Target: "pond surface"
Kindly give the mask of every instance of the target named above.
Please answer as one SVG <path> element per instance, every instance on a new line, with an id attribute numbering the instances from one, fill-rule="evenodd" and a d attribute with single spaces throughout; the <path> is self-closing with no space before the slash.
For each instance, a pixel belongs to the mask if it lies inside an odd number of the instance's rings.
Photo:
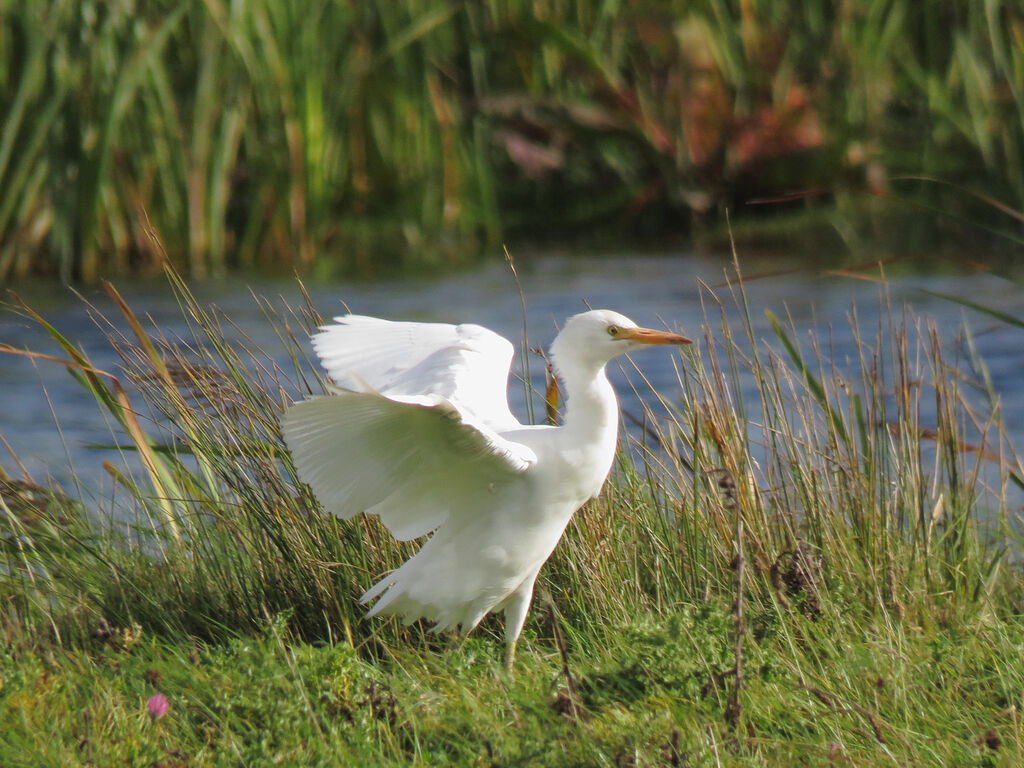
<path id="1" fill-rule="evenodd" d="M 874 338 L 880 309 L 887 301 L 898 321 L 906 306 L 915 316 L 934 320 L 951 361 L 965 357 L 960 331 L 965 321 L 991 374 L 992 385 L 1002 398 L 1004 421 L 1016 446 L 1024 448 L 1024 329 L 1006 325 L 928 292 L 953 294 L 1020 317 L 1024 312 L 1024 289 L 1003 278 L 982 272 L 923 271 L 905 268 L 882 284 L 865 278 L 879 276 L 876 268 L 854 276 L 825 272 L 806 265 L 791 272 L 775 258 L 755 257 L 741 261 L 752 319 L 759 337 L 776 348 L 780 346 L 765 316 L 766 309 L 792 321 L 805 348 L 813 330 L 827 340 L 837 361 L 857 357 L 848 319 L 854 302 L 867 338 Z M 706 306 L 715 336 L 718 313 L 701 283 L 712 285 L 723 302 L 733 307 L 725 282 L 729 259 L 713 255 L 671 254 L 659 256 L 625 254 L 618 258 L 545 257 L 519 263 L 518 270 L 527 305 L 530 344 L 547 346 L 564 318 L 587 307 L 616 309 L 642 324 L 679 330 L 695 339 L 702 338 Z M 91 397 L 58 365 L 0 354 L 0 432 L 38 483 L 51 477 L 66 487 L 78 484 L 87 495 L 109 492 L 110 481 L 101 464 L 111 453 L 91 446 L 113 443 L 110 428 Z M 515 283 L 506 264 L 494 264 L 439 279 L 372 283 L 341 282 L 308 286 L 317 309 L 326 316 L 344 313 L 343 300 L 351 311 L 395 319 L 480 323 L 518 343 L 522 333 L 522 309 Z M 248 336 L 282 362 L 288 359 L 285 347 L 271 329 L 250 292 L 300 306 L 301 294 L 296 281 L 246 281 L 238 279 L 194 286 L 197 297 L 220 308 Z M 117 371 L 118 360 L 77 295 L 60 287 L 22 286 L 19 295 L 84 350 L 99 368 Z M 118 282 L 118 288 L 139 316 L 148 316 L 171 337 L 186 330 L 176 301 L 166 284 L 159 280 L 147 283 Z M 41 328 L 7 308 L 0 309 L 0 341 L 39 352 L 64 356 Z M 670 401 L 679 398 L 675 355 L 656 348 L 631 356 L 654 387 Z M 640 414 L 640 405 L 618 369 L 611 371 L 626 412 Z M 101 289 L 88 289 L 83 296 L 113 318 L 117 314 Z M 525 421 L 524 388 L 514 380 L 509 384 L 513 409 Z M 0 462 L 13 475 L 21 474 L 14 461 L 4 454 Z M 543 366 L 535 357 L 531 362 L 535 382 L 542 381 Z M 643 391 L 641 378 L 634 373 L 629 378 Z"/>

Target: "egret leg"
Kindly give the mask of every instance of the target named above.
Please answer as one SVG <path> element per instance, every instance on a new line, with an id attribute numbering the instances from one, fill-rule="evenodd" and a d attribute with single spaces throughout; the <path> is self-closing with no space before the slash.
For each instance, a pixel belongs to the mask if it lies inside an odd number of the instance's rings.
<path id="1" fill-rule="evenodd" d="M 507 645 L 504 663 L 506 671 L 510 673 L 513 671 L 515 656 L 517 641 L 513 640 Z"/>
<path id="2" fill-rule="evenodd" d="M 535 574 L 523 582 L 508 598 L 504 609 L 506 629 L 506 645 L 505 668 L 511 671 L 514 662 L 518 637 L 521 632 L 532 600 L 534 583 L 536 575 Z"/>

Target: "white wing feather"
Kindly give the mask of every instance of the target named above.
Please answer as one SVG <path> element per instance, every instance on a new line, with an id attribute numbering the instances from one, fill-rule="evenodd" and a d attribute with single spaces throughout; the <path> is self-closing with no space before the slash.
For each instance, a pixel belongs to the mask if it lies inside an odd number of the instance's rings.
<path id="1" fill-rule="evenodd" d="M 361 512 L 377 515 L 397 540 L 408 540 L 435 532 L 420 553 L 364 594 L 363 602 L 382 597 L 370 613 L 401 614 L 408 623 L 421 615 L 436 623 L 436 629 L 460 625 L 465 633 L 522 581 L 523 575 L 495 573 L 491 560 L 496 553 L 465 551 L 458 544 L 467 528 L 504 540 L 502 525 L 515 522 L 493 517 L 511 483 L 539 461 L 532 448 L 501 435 L 522 427 L 509 411 L 506 388 L 514 349 L 506 339 L 479 326 L 394 322 L 349 314 L 313 336 L 313 346 L 333 382 L 340 388 L 333 395 L 310 398 L 289 408 L 282 419 L 282 430 L 301 480 L 309 484 L 325 510 L 347 519 Z M 498 585 L 480 594 L 475 582 L 496 578 Z"/>
<path id="2" fill-rule="evenodd" d="M 396 539 L 404 541 L 423 536 L 443 523 L 454 510 L 451 488 L 473 483 L 483 499 L 490 485 L 502 483 L 536 463 L 537 457 L 526 445 L 503 438 L 492 425 L 497 418 L 513 422 L 504 391 L 512 350 L 509 341 L 477 327 L 429 325 L 419 334 L 421 324 L 395 323 L 348 314 L 345 325 L 326 328 L 314 337 L 315 348 L 335 382 L 359 391 L 340 390 L 337 394 L 307 399 L 288 409 L 281 426 L 300 477 L 307 483 L 326 510 L 346 519 L 361 512 L 378 515 Z M 494 370 L 484 366 L 489 361 L 503 364 L 501 410 L 494 392 L 479 390 L 497 381 Z M 446 341 L 453 341 L 455 346 L 437 347 Z"/>
<path id="3" fill-rule="evenodd" d="M 514 348 L 509 341 L 483 327 L 470 324 L 455 325 L 431 323 L 396 322 L 358 315 L 337 317 L 335 324 L 323 327 L 313 338 L 313 346 L 324 368 L 338 386 L 351 391 L 373 390 L 388 397 L 438 396 L 450 402 L 469 420 L 499 430 L 521 426 L 510 412 L 507 399 L 507 384 Z"/>

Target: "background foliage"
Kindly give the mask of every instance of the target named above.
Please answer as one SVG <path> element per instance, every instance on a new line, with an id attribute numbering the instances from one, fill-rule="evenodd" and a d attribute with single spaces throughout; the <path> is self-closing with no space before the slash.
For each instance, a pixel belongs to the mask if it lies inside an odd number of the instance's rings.
<path id="1" fill-rule="evenodd" d="M 438 265 L 496 245 L 503 236 L 572 233 L 600 226 L 618 233 L 679 231 L 727 206 L 796 189 L 849 186 L 884 192 L 887 176 L 924 173 L 976 187 L 1019 208 L 1024 202 L 1024 8 L 1004 0 L 805 2 L 750 0 L 448 2 L 411 0 L 393 2 L 172 0 L 0 0 L 0 280 L 32 272 L 57 272 L 65 279 L 155 270 L 165 258 L 195 278 L 255 266 L 339 268 L 366 274 L 397 266 Z"/>

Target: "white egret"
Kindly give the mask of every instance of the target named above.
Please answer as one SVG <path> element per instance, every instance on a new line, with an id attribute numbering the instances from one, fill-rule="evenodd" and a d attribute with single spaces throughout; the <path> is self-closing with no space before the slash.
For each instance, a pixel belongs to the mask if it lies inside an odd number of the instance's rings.
<path id="1" fill-rule="evenodd" d="M 480 326 L 398 322 L 357 315 L 341 316 L 313 336 L 314 349 L 334 384 L 331 395 L 310 398 L 289 408 L 282 419 L 283 433 L 301 479 L 309 485 L 325 510 L 346 519 L 361 512 L 377 515 L 397 540 L 408 540 L 431 534 L 415 556 L 379 581 L 360 598 L 364 604 L 377 599 L 368 615 L 400 616 L 407 624 L 424 617 L 438 630 L 458 628 L 466 635 L 490 612 L 504 609 L 508 666 L 512 662 L 540 568 L 550 556 L 575 510 L 600 492 L 613 462 L 618 432 L 618 403 L 604 366 L 617 355 L 649 345 L 684 344 L 690 340 L 678 334 L 641 328 L 619 313 L 599 309 L 570 317 L 550 347 L 551 362 L 567 396 L 563 426 L 523 426 L 509 411 L 506 389 L 514 349 L 510 341 Z"/>

